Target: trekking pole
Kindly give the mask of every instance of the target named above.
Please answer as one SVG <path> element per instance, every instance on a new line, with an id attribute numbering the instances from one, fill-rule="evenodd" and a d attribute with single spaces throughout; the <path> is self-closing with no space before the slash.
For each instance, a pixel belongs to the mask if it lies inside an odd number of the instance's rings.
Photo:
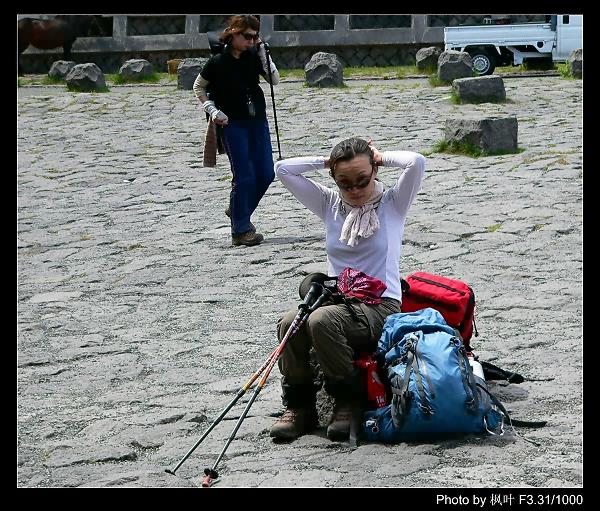
<path id="1" fill-rule="evenodd" d="M 236 395 L 224 409 L 218 417 L 214 420 L 201 437 L 179 462 L 173 469 L 165 469 L 165 472 L 174 475 L 178 469 L 195 450 L 215 427 L 219 424 L 227 413 L 247 391 L 267 367 L 277 351 L 276 347 L 264 363 L 238 391 Z"/>
<path id="2" fill-rule="evenodd" d="M 220 423 L 227 413 L 247 391 L 269 365 L 274 356 L 278 353 L 279 345 L 277 346 L 263 364 L 238 391 L 236 395 L 223 410 L 219 416 L 213 421 L 201 437 L 179 462 L 173 469 L 165 469 L 165 472 L 174 475 L 179 468 L 196 449 L 214 428 Z M 306 310 L 318 291 L 318 287 L 312 288 L 305 297 L 303 302 L 298 306 L 299 310 L 290 328 L 297 325 L 297 329 L 305 319 Z"/>
<path id="3" fill-rule="evenodd" d="M 281 160 L 282 158 L 280 146 L 280 142 L 278 129 L 274 92 L 272 80 L 272 74 L 270 66 L 271 59 L 270 58 L 270 50 L 268 45 L 263 42 L 267 59 L 267 66 L 269 77 L 270 88 L 272 100 L 275 126 L 277 141 L 279 157 L 278 159 Z"/>
<path id="4" fill-rule="evenodd" d="M 320 288 L 321 294 L 311 306 L 307 307 L 303 307 L 281 341 L 276 350 L 275 354 L 271 359 L 265 372 L 258 384 L 251 398 L 247 404 L 220 454 L 211 468 L 206 468 L 204 471 L 205 476 L 202 483 L 202 487 L 209 487 L 218 478 L 217 465 L 223 457 L 227 449 L 235 437 L 250 408 L 265 385 L 267 379 L 276 362 L 290 337 L 295 334 L 306 320 L 311 312 L 318 308 L 332 294 L 328 289 L 315 282 L 311 286 L 310 294 L 316 289 Z M 296 320 L 302 311 L 305 311 L 300 320 Z"/>

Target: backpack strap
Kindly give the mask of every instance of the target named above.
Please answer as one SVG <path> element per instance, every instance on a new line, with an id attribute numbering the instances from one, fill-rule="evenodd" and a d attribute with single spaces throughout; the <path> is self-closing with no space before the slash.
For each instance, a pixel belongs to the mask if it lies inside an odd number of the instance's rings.
<path id="1" fill-rule="evenodd" d="M 435 396 L 435 392 L 424 361 L 422 357 L 419 357 L 418 348 L 418 344 L 423 335 L 423 331 L 420 331 L 420 336 L 412 346 L 412 350 L 414 350 L 414 357 L 412 363 L 413 369 L 415 373 L 415 377 L 420 398 L 421 398 L 421 403 L 420 408 L 426 416 L 434 415 L 434 412 L 425 393 L 420 369 L 422 368 L 427 380 L 430 393 L 433 399 Z M 419 359 L 423 360 L 419 365 Z"/>
<path id="2" fill-rule="evenodd" d="M 476 413 L 479 407 L 479 402 L 476 384 L 472 371 L 470 369 L 464 346 L 461 346 L 458 350 L 457 356 L 459 364 L 459 368 L 461 372 L 463 385 L 466 393 L 469 399 L 467 400 L 465 404 L 468 410 L 473 413 Z"/>
<path id="3" fill-rule="evenodd" d="M 512 424 L 516 426 L 523 427 L 536 428 L 540 428 L 546 426 L 547 422 L 548 421 L 529 421 L 514 419 L 512 419 Z"/>
<path id="4" fill-rule="evenodd" d="M 403 385 L 401 391 L 400 398 L 401 410 L 403 415 L 407 412 L 410 402 L 410 394 L 408 389 L 410 381 L 410 373 L 412 369 L 412 364 L 413 354 L 410 350 L 406 354 L 406 365 L 404 378 Z"/>
<path id="5" fill-rule="evenodd" d="M 407 351 L 405 356 L 406 358 L 406 365 L 404 377 L 401 388 L 396 388 L 392 385 L 391 390 L 393 394 L 397 395 L 400 401 L 400 406 L 397 414 L 392 414 L 393 425 L 398 429 L 402 427 L 410 402 L 410 394 L 408 390 L 410 379 L 410 373 L 412 369 L 412 364 L 413 354 L 411 351 Z"/>
<path id="6" fill-rule="evenodd" d="M 352 317 L 356 322 L 360 322 L 360 318 L 359 318 L 350 301 L 347 296 L 343 295 L 343 303 L 345 304 L 347 309 Z"/>
<path id="7" fill-rule="evenodd" d="M 359 322 L 361 321 L 359 317 L 354 309 L 352 305 L 353 302 L 360 302 L 362 301 L 355 297 L 351 297 L 341 292 L 334 292 L 331 298 L 334 304 L 344 304 L 354 321 Z"/>
<path id="8" fill-rule="evenodd" d="M 511 418 L 506 409 L 494 395 L 490 393 L 488 389 L 484 386 L 477 382 L 477 386 L 484 390 L 490 398 L 492 402 L 496 405 L 507 418 L 514 434 L 519 437 L 526 441 L 531 443 L 539 447 L 541 444 L 525 437 L 519 434 L 514 427 L 513 422 Z M 514 421 L 521 423 L 525 421 Z M 545 426 L 546 422 L 544 421 L 540 421 L 544 423 Z M 542 427 L 541 425 L 537 427 Z"/>
<path id="9" fill-rule="evenodd" d="M 506 380 L 510 383 L 514 383 L 519 384 L 526 380 L 523 376 L 517 373 L 504 370 L 497 366 L 485 361 L 480 361 L 482 368 L 484 372 L 486 381 L 502 379 Z"/>
<path id="10" fill-rule="evenodd" d="M 415 380 L 420 399 L 420 403 L 419 407 L 425 416 L 429 416 L 433 414 L 433 411 L 429 403 L 425 394 L 424 388 L 418 364 L 416 352 L 412 358 L 412 368 L 415 374 Z"/>
<path id="11" fill-rule="evenodd" d="M 555 379 L 553 377 L 540 379 L 525 377 L 515 372 L 506 371 L 495 365 L 485 361 L 480 361 L 481 364 L 484 371 L 486 381 L 493 380 L 505 380 L 511 383 L 519 384 L 525 381 L 551 381 Z"/>
<path id="12" fill-rule="evenodd" d="M 414 372 L 417 389 L 420 399 L 420 403 L 419 407 L 426 417 L 433 415 L 434 412 L 425 393 L 425 391 L 418 361 L 419 357 L 417 348 L 420 337 L 416 337 L 419 334 L 413 333 L 406 343 L 407 350 L 405 357 L 406 366 L 402 389 L 396 389 L 392 386 L 392 393 L 398 395 L 400 400 L 400 408 L 402 416 L 406 415 L 410 400 L 410 394 L 408 390 L 410 379 L 410 372 Z M 430 391 L 433 395 L 433 386 L 426 372 Z M 401 424 L 402 420 L 397 421 Z M 424 334 L 420 332 L 421 336 Z"/>

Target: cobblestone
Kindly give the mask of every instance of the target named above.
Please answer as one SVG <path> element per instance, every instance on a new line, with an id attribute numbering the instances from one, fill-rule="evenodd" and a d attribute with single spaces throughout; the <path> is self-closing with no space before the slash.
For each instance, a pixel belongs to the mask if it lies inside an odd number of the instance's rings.
<path id="1" fill-rule="evenodd" d="M 220 154 L 216 168 L 201 167 L 205 121 L 193 92 L 172 87 L 113 87 L 108 94 L 72 93 L 56 88 L 18 88 L 17 290 L 18 354 L 18 485 L 22 487 L 58 486 L 200 486 L 204 468 L 213 464 L 243 407 L 240 402 L 173 476 L 163 470 L 176 464 L 276 345 L 275 325 L 282 312 L 298 304 L 297 286 L 306 273 L 325 270 L 324 233 L 320 222 L 275 181 L 252 219 L 267 240 L 258 247 L 231 247 L 226 207 L 230 186 L 228 159 Z M 506 79 L 506 104 L 454 105 L 448 87 L 431 87 L 425 79 L 353 80 L 340 89 L 310 89 L 297 82 L 282 82 L 275 90 L 282 156 L 326 155 L 338 140 L 355 135 L 372 138 L 379 149 L 407 149 L 427 154 L 426 179 L 407 220 L 401 273 L 423 270 L 465 280 L 476 291 L 479 335 L 472 344 L 481 358 L 533 378 L 553 378 L 507 386 L 494 381 L 489 384 L 516 418 L 548 421 L 546 428 L 519 432 L 541 443 L 540 448 L 511 435 L 500 438 L 476 436 L 427 444 L 363 445 L 353 452 L 345 443 L 330 444 L 323 429 L 292 444 L 272 444 L 268 428 L 281 408 L 278 370 L 274 371 L 220 465 L 217 486 L 520 486 L 580 486 L 582 482 L 582 82 L 553 76 Z M 464 114 L 517 116 L 520 153 L 481 158 L 432 152 L 434 144 L 443 138 L 444 119 Z M 387 185 L 393 184 L 398 170 L 382 167 L 379 178 Z M 313 176 L 320 182 L 332 184 L 325 172 Z M 369 471 L 370 477 L 357 479 L 356 472 Z M 264 86 L 271 117 L 270 89 Z M 274 121 L 270 119 L 275 151 Z"/>

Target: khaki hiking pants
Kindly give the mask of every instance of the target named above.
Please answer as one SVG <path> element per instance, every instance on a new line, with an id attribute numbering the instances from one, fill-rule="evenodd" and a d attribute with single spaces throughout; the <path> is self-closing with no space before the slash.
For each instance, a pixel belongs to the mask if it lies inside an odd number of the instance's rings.
<path id="1" fill-rule="evenodd" d="M 359 321 L 351 314 L 346 304 L 335 304 L 322 306 L 310 314 L 307 320 L 301 327 L 288 341 L 278 361 L 278 365 L 286 383 L 292 385 L 310 384 L 314 378 L 310 364 L 310 348 L 314 347 L 322 371 L 327 378 L 340 379 L 347 377 L 352 371 L 355 351 L 375 352 L 385 319 L 388 315 L 400 312 L 400 301 L 390 298 L 383 298 L 380 305 L 369 305 L 362 303 L 350 303 Z M 298 313 L 298 309 L 288 310 L 278 323 L 278 339 L 282 339 Z"/>

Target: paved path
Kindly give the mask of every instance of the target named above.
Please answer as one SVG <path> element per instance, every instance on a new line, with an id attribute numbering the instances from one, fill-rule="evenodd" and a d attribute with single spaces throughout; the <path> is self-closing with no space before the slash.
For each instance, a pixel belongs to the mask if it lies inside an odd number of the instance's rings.
<path id="1" fill-rule="evenodd" d="M 18 90 L 18 486 L 199 486 L 204 468 L 213 464 L 243 407 L 239 403 L 173 477 L 163 471 L 181 458 L 276 344 L 275 323 L 282 312 L 298 304 L 297 285 L 307 272 L 325 270 L 324 235 L 320 222 L 275 181 L 253 219 L 267 240 L 259 247 L 231 247 L 225 210 L 230 186 L 229 166 L 223 154 L 214 169 L 201 168 L 204 116 L 192 92 L 168 87 L 113 87 L 110 93 L 90 94 L 38 88 Z M 219 486 L 339 486 L 504 487 L 581 486 L 582 478 L 582 82 L 554 77 L 505 79 L 508 103 L 458 106 L 450 102 L 449 87 L 432 88 L 425 79 L 352 81 L 343 89 L 310 89 L 297 82 L 276 86 L 277 110 L 283 157 L 327 153 L 338 140 L 354 135 L 372 138 L 380 149 L 408 149 L 428 154 L 426 177 L 406 225 L 401 274 L 423 270 L 463 279 L 474 288 L 478 302 L 476 350 L 481 358 L 531 377 L 552 380 L 515 385 L 489 384 L 516 418 L 549 421 L 544 429 L 519 431 L 540 443 L 540 448 L 511 435 L 497 438 L 480 436 L 422 444 L 362 445 L 352 452 L 345 443 L 329 443 L 323 429 L 289 444 L 272 444 L 267 430 L 281 409 L 278 370 L 259 397 L 220 466 Z M 465 113 L 512 114 L 518 117 L 520 154 L 478 158 L 430 152 L 443 135 L 444 119 Z M 394 182 L 397 169 L 381 168 L 380 177 L 387 186 Z M 326 174 L 316 176 L 320 182 L 331 183 Z"/>

